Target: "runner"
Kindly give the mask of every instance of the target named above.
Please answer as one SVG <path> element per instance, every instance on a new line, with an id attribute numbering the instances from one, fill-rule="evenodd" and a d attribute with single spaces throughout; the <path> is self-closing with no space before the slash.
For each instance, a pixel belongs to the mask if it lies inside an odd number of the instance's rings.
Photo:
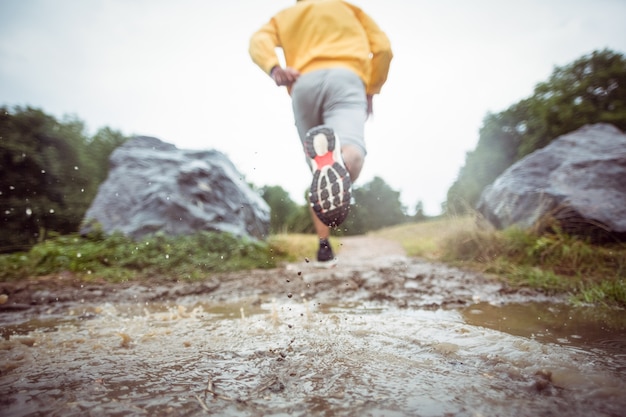
<path id="1" fill-rule="evenodd" d="M 295 5 L 277 13 L 251 37 L 249 52 L 254 62 L 273 79 L 277 86 L 285 86 L 291 95 L 295 122 L 304 150 L 313 174 L 309 197 L 313 222 L 320 242 L 317 259 L 320 263 L 337 261 L 329 242 L 330 228 L 340 225 L 348 215 L 351 196 L 351 185 L 360 175 L 366 153 L 364 130 L 365 121 L 373 111 L 373 95 L 379 93 L 387 78 L 392 55 L 389 39 L 374 21 L 358 7 L 341 0 L 299 0 Z M 282 68 L 275 50 L 282 47 L 286 65 Z"/>

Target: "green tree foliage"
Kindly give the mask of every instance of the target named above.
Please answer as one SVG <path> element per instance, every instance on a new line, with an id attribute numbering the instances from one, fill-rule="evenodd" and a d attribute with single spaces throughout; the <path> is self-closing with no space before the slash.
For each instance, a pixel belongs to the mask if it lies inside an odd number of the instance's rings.
<path id="1" fill-rule="evenodd" d="M 371 181 L 360 187 L 354 187 L 353 192 L 354 204 L 353 204 L 349 215 L 344 224 L 340 226 L 339 232 L 343 234 L 350 235 L 362 234 L 370 231 L 377 230 L 381 228 L 402 223 L 408 220 L 405 209 L 402 205 L 400 199 L 400 192 L 393 190 L 381 177 L 374 177 Z"/>
<path id="2" fill-rule="evenodd" d="M 458 178 L 448 192 L 446 204 L 448 213 L 461 214 L 472 208 L 476 203 L 484 187 L 490 183 L 515 161 L 520 134 L 516 131 L 507 131 L 502 128 L 511 116 L 507 112 L 497 114 L 488 114 L 484 121 L 480 133 L 480 139 L 475 150 L 467 153 L 465 166 L 461 168 Z"/>
<path id="3" fill-rule="evenodd" d="M 427 220 L 428 216 L 424 213 L 424 206 L 422 200 L 418 201 L 415 207 L 415 212 L 413 216 L 411 216 L 411 221 L 417 222 L 421 222 Z"/>
<path id="4" fill-rule="evenodd" d="M 98 184 L 102 183 L 107 178 L 109 169 L 109 158 L 114 149 L 123 144 L 128 139 L 118 131 L 113 130 L 108 127 L 103 127 L 88 141 L 86 151 L 94 167 L 94 181 Z"/>
<path id="5" fill-rule="evenodd" d="M 573 131 L 587 124 L 603 122 L 612 124 L 626 132 L 626 60 L 624 56 L 609 50 L 602 50 L 586 55 L 569 65 L 555 69 L 548 81 L 538 84 L 533 95 L 513 105 L 506 110 L 497 114 L 488 114 L 484 119 L 476 149 L 467 153 L 465 164 L 461 169 L 455 182 L 448 191 L 445 207 L 448 213 L 464 213 L 475 206 L 484 188 L 492 182 L 513 163 L 532 152 L 545 146 L 559 136 Z"/>
<path id="6" fill-rule="evenodd" d="M 414 218 L 406 215 L 406 211 L 400 200 L 400 192 L 394 190 L 379 177 L 376 178 L 360 187 L 353 188 L 353 195 L 354 203 L 351 208 L 350 213 L 345 222 L 333 232 L 337 235 L 354 235 L 361 234 L 388 226 L 402 223 Z M 299 205 L 291 200 L 287 192 L 279 186 L 266 186 L 261 188 L 261 195 L 271 208 L 271 218 L 270 229 L 272 233 L 314 233 L 315 229 L 311 220 L 311 214 L 308 203 Z M 424 215 L 418 203 L 418 217 L 423 220 Z"/>
<path id="7" fill-rule="evenodd" d="M 311 233 L 315 231 L 311 219 L 308 204 L 303 205 L 299 205 L 292 200 L 287 192 L 281 186 L 265 186 L 260 189 L 261 197 L 267 202 L 270 207 L 270 232 L 275 234 L 282 233 Z M 306 201 L 305 197 L 302 201 Z"/>
<path id="8" fill-rule="evenodd" d="M 286 230 L 292 233 L 303 233 L 307 234 L 316 232 L 311 218 L 311 213 L 308 202 L 303 205 L 298 206 L 297 210 L 289 219 Z"/>
<path id="9" fill-rule="evenodd" d="M 16 107 L 11 113 L 7 108 L 0 108 L 0 250 L 24 249 L 45 238 L 51 232 L 66 234 L 77 230 L 85 212 L 94 197 L 102 177 L 102 162 L 106 157 L 108 167 L 108 156 L 112 148 L 105 148 L 101 144 L 119 141 L 122 136 L 111 131 L 102 131 L 95 142 L 101 149 L 89 148 L 92 142 L 85 135 L 84 123 L 75 118 L 66 118 L 61 122 L 37 109 Z"/>
<path id="10" fill-rule="evenodd" d="M 548 81 L 540 84 L 535 88 L 535 101 L 527 113 L 527 120 L 518 121 L 518 126 L 524 130 L 524 138 L 517 155 L 521 157 L 547 145 L 553 139 L 588 124 L 603 122 L 613 124 L 623 131 L 626 130 L 626 59 L 623 55 L 604 49 L 585 56 L 562 68 L 556 68 Z"/>
<path id="11" fill-rule="evenodd" d="M 297 211 L 298 207 L 296 203 L 292 201 L 287 191 L 285 191 L 281 186 L 266 186 L 261 188 L 261 195 L 270 207 L 270 233 L 276 233 L 287 232 L 290 221 Z"/>

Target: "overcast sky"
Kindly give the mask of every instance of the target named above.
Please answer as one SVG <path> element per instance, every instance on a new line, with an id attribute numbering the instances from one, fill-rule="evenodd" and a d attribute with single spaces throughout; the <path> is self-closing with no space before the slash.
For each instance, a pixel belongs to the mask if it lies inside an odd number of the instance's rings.
<path id="1" fill-rule="evenodd" d="M 289 95 L 252 63 L 247 53 L 249 36 L 278 11 L 295 3 L 289 0 L 0 0 L 0 105 L 37 107 L 54 116 L 74 115 L 86 123 L 90 135 L 105 125 L 128 135 L 151 135 L 184 149 L 216 149 L 227 154 L 248 181 L 258 185 L 281 185 L 301 204 L 310 179 L 293 122 Z M 488 112 L 498 112 L 533 93 L 534 85 L 547 79 L 555 66 L 563 66 L 594 50 L 608 48 L 623 54 L 626 50 L 626 0 L 472 0 L 413 1 L 409 0 L 355 0 L 389 35 L 395 55 L 387 84 L 375 99 L 374 116 L 365 127 L 369 154 L 358 185 L 379 176 L 400 193 L 403 202 L 411 212 L 418 200 L 423 202 L 427 214 L 437 214 L 469 151 L 475 149 L 482 120 Z"/>

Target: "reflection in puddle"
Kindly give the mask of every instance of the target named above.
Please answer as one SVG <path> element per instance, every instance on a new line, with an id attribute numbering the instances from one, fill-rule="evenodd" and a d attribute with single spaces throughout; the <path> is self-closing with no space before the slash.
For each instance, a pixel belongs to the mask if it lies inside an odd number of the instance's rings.
<path id="1" fill-rule="evenodd" d="M 0 345 L 0 390 L 3 400 L 3 415 L 23 416 L 44 414 L 69 416 L 96 415 L 291 415 L 454 416 L 520 415 L 617 416 L 626 408 L 624 329 L 622 318 L 597 317 L 581 310 L 551 305 L 536 304 L 495 306 L 479 303 L 461 311 L 397 309 L 365 304 L 320 305 L 295 297 L 286 302 L 250 300 L 227 304 L 196 301 L 178 304 L 120 305 L 107 304 L 48 319 L 40 318 L 2 327 L 4 339 Z"/>
<path id="2" fill-rule="evenodd" d="M 533 303 L 493 305 L 489 303 L 478 303 L 462 310 L 463 317 L 468 324 L 486 327 L 511 334 L 530 338 L 547 343 L 556 343 L 588 349 L 598 348 L 614 354 L 626 354 L 626 316 L 622 311 L 599 307 L 576 307 L 551 303 Z"/>

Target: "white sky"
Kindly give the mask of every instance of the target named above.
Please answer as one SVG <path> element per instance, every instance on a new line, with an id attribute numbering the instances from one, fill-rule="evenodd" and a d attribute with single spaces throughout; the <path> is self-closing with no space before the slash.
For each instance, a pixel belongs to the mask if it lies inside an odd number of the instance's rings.
<path id="1" fill-rule="evenodd" d="M 228 155 L 248 181 L 258 186 L 281 185 L 301 205 L 310 180 L 293 122 L 289 96 L 251 62 L 247 52 L 249 36 L 279 10 L 296 2 L 292 0 L 0 0 L 0 105 L 30 105 L 58 118 L 71 114 L 86 122 L 90 135 L 105 125 L 129 135 L 151 135 L 184 149 L 217 149 Z M 354 0 L 389 34 L 395 55 L 387 84 L 374 103 L 375 117 L 367 123 L 366 136 L 369 154 L 358 186 L 380 175 L 400 196 L 411 213 L 417 201 L 423 201 L 427 215 L 438 214 L 447 191 L 465 160 L 465 153 L 475 148 L 482 120 L 488 111 L 497 112 L 532 94 L 535 84 L 547 80 L 554 67 L 565 65 L 596 49 L 608 48 L 623 53 L 626 49 L 626 0 L 530 0 L 518 1 L 486 0 Z"/>

